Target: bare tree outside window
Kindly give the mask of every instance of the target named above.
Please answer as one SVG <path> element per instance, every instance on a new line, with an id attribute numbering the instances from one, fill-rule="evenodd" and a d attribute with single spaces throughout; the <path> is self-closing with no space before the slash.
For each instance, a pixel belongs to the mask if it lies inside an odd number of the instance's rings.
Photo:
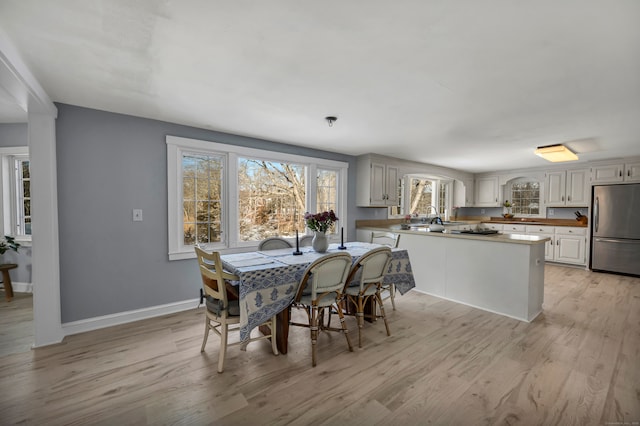
<path id="1" fill-rule="evenodd" d="M 427 179 L 411 178 L 411 195 L 410 213 L 421 215 L 430 213 L 430 206 L 433 205 L 433 194 L 434 182 Z"/>
<path id="2" fill-rule="evenodd" d="M 182 178 L 183 190 L 183 223 L 184 245 L 192 245 L 198 243 L 210 243 L 223 241 L 221 225 L 222 221 L 222 193 L 224 160 L 223 156 L 190 154 L 184 154 L 182 160 L 183 174 Z"/>
<path id="3" fill-rule="evenodd" d="M 337 211 L 337 196 L 338 172 L 333 170 L 319 170 L 317 177 L 317 212 L 330 211 Z M 327 232 L 332 233 L 336 233 L 337 227 L 336 223 L 333 223 Z"/>
<path id="4" fill-rule="evenodd" d="M 238 169 L 239 216 L 240 241 L 258 241 L 272 236 L 289 237 L 294 237 L 296 229 L 303 230 L 306 194 L 306 166 L 293 164 L 243 158 L 239 158 Z"/>

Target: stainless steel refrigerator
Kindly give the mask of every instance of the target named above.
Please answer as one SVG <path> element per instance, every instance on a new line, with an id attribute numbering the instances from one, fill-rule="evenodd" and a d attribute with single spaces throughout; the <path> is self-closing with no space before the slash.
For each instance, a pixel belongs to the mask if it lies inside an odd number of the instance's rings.
<path id="1" fill-rule="evenodd" d="M 627 274 L 640 275 L 640 184 L 617 185 L 593 186 L 591 263 L 592 270 L 609 271 Z"/>

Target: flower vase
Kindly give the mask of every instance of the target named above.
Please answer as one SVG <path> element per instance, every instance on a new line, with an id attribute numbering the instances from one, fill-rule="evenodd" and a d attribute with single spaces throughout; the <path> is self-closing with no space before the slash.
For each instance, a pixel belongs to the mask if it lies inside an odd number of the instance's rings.
<path id="1" fill-rule="evenodd" d="M 314 231 L 314 235 L 312 241 L 312 246 L 313 250 L 320 253 L 324 253 L 328 250 L 329 242 L 325 232 L 323 231 Z"/>

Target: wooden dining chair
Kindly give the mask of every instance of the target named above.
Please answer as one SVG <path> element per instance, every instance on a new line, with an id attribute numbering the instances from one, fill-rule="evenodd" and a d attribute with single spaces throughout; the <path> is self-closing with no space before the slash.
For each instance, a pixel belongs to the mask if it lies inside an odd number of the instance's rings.
<path id="1" fill-rule="evenodd" d="M 380 232 L 372 231 L 370 241 L 372 243 L 385 245 L 392 248 L 397 248 L 399 244 L 400 234 L 388 232 Z M 395 312 L 396 308 L 395 303 L 395 293 L 396 291 L 394 283 L 390 283 L 382 286 L 381 294 L 388 293 L 383 299 L 384 300 L 391 299 L 392 308 Z"/>
<path id="2" fill-rule="evenodd" d="M 316 367 L 316 348 L 319 331 L 333 331 L 342 332 L 346 338 L 349 351 L 353 350 L 342 310 L 338 308 L 343 299 L 343 290 L 351 268 L 352 258 L 348 253 L 341 252 L 326 255 L 318 259 L 309 265 L 305 271 L 291 306 L 296 308 L 305 310 L 309 323 L 299 323 L 291 321 L 291 325 L 306 327 L 310 328 L 310 335 L 312 347 L 312 365 Z M 341 328 L 333 328 L 328 325 L 324 325 L 322 320 L 325 308 L 335 309 L 340 317 Z"/>
<path id="3" fill-rule="evenodd" d="M 300 247 L 307 246 L 311 246 L 312 244 L 313 236 L 311 235 L 305 235 L 299 238 L 299 245 Z"/>
<path id="4" fill-rule="evenodd" d="M 383 318 L 387 334 L 387 336 L 391 336 L 380 292 L 383 286 L 383 280 L 392 256 L 390 247 L 379 247 L 371 250 L 360 257 L 352 267 L 349 275 L 348 282 L 344 290 L 347 302 L 355 306 L 358 329 L 359 347 L 362 347 L 362 330 L 364 326 L 365 305 L 373 296 L 380 305 L 380 315 L 377 315 L 375 308 L 371 309 L 370 314 L 373 320 L 377 317 Z"/>
<path id="5" fill-rule="evenodd" d="M 290 242 L 283 238 L 279 237 L 270 237 L 260 241 L 258 249 L 261 250 L 271 250 L 287 248 L 293 248 L 293 246 Z"/>
<path id="6" fill-rule="evenodd" d="M 205 318 L 205 332 L 200 352 L 204 352 L 210 330 L 216 333 L 220 338 L 220 344 L 217 373 L 223 373 L 227 346 L 241 345 L 241 349 L 245 350 L 248 343 L 256 340 L 271 339 L 272 350 L 274 354 L 278 355 L 276 340 L 276 317 L 274 316 L 265 323 L 270 327 L 271 334 L 252 338 L 244 342 L 228 343 L 228 335 L 230 331 L 239 331 L 239 327 L 229 328 L 240 324 L 240 309 L 238 300 L 229 300 L 226 280 L 240 280 L 237 276 L 223 270 L 219 252 L 209 253 L 195 246 L 195 251 L 197 256 L 200 270 L 205 298 L 206 313 Z"/>

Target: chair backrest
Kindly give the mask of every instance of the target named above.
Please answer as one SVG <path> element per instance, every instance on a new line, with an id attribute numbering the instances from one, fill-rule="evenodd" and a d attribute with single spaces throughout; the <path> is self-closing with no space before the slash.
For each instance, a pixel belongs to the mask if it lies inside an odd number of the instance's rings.
<path id="1" fill-rule="evenodd" d="M 279 237 L 271 237 L 264 240 L 259 243 L 259 250 L 271 250 L 287 248 L 291 248 L 293 247 L 291 243 L 283 238 Z"/>
<path id="2" fill-rule="evenodd" d="M 359 284 L 361 291 L 366 285 L 381 283 L 387 270 L 392 257 L 391 251 L 391 247 L 377 247 L 367 252 L 358 259 L 351 269 L 348 281 L 349 285 L 354 282 Z"/>
<path id="3" fill-rule="evenodd" d="M 203 289 L 206 295 L 218 300 L 222 301 L 224 307 L 228 306 L 228 301 L 225 280 L 238 280 L 238 277 L 223 270 L 222 263 L 219 252 L 215 251 L 211 253 L 206 252 L 198 247 L 194 247 L 197 257 L 203 285 Z"/>
<path id="4" fill-rule="evenodd" d="M 311 235 L 305 235 L 299 238 L 299 245 L 300 247 L 307 246 L 311 246 L 312 244 L 313 236 Z"/>
<path id="5" fill-rule="evenodd" d="M 382 244 L 388 246 L 392 248 L 397 248 L 399 243 L 400 235 L 395 233 L 387 232 L 380 232 L 372 231 L 370 241 L 371 243 Z"/>
<path id="6" fill-rule="evenodd" d="M 316 300 L 325 294 L 335 292 L 342 293 L 351 268 L 352 258 L 350 254 L 343 252 L 328 254 L 318 259 L 309 265 L 306 269 L 301 280 L 295 300 L 299 301 L 305 288 L 310 288 L 312 300 Z"/>

